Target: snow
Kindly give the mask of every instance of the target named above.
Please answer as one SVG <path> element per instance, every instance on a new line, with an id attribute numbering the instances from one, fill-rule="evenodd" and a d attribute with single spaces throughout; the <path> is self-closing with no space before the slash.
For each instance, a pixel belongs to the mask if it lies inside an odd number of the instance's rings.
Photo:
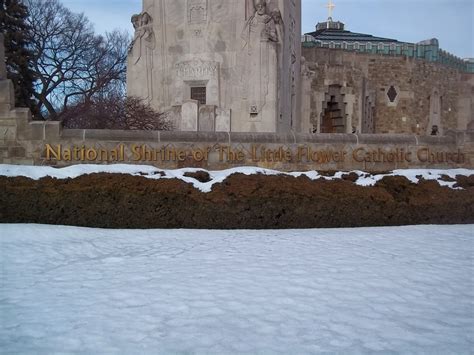
<path id="1" fill-rule="evenodd" d="M 230 169 L 218 171 L 208 171 L 211 181 L 204 183 L 200 182 L 193 178 L 183 175 L 190 172 L 207 171 L 202 169 L 190 168 L 171 170 L 165 170 L 146 165 L 117 164 L 105 165 L 82 164 L 61 168 L 38 166 L 33 166 L 0 164 L 0 176 L 14 177 L 21 176 L 37 180 L 48 176 L 59 179 L 75 178 L 82 175 L 96 173 L 111 173 L 128 174 L 136 176 L 142 176 L 152 179 L 169 179 L 176 178 L 191 184 L 196 188 L 206 193 L 212 190 L 213 185 L 223 182 L 229 176 L 236 173 L 248 175 L 256 174 L 273 175 L 288 175 L 297 177 L 304 175 L 313 180 L 322 178 L 328 180 L 341 179 L 343 175 L 353 172 L 360 177 L 355 183 L 362 186 L 372 186 L 385 176 L 404 176 L 414 183 L 418 183 L 420 175 L 424 180 L 437 180 L 441 186 L 453 188 L 456 182 L 443 181 L 442 176 L 445 175 L 453 179 L 458 175 L 462 175 L 467 176 L 474 175 L 474 169 L 410 169 L 396 170 L 390 173 L 373 175 L 362 171 L 337 172 L 335 175 L 330 177 L 322 175 L 316 171 L 298 172 L 292 172 L 290 173 L 256 167 L 238 167 Z"/>
<path id="2" fill-rule="evenodd" d="M 298 354 L 324 352 L 335 353 L 384 353 L 469 354 L 474 347 L 473 225 L 382 228 L 262 231 L 152 230 L 108 230 L 39 225 L 4 225 L 0 226 L 0 320 L 0 353 L 10 354 L 95 353 L 145 354 L 204 353 L 228 354 L 235 353 L 269 353 Z"/>

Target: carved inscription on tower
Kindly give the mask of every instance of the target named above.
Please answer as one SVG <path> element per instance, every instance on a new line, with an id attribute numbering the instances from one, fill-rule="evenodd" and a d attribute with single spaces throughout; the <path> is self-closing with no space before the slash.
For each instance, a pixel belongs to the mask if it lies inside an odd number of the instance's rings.
<path id="1" fill-rule="evenodd" d="M 186 61 L 175 64 L 176 73 L 178 77 L 184 80 L 207 79 L 216 76 L 218 73 L 219 64 L 217 62 L 209 61 L 195 60 L 190 61 Z"/>

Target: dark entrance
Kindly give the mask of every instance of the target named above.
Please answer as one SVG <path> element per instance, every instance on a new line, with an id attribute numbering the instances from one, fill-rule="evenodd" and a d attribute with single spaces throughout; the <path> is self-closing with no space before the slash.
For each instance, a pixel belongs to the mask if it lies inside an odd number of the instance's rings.
<path id="1" fill-rule="evenodd" d="M 191 87 L 191 99 L 199 101 L 200 105 L 206 105 L 206 87 Z"/>
<path id="2" fill-rule="evenodd" d="M 345 105 L 343 101 L 343 95 L 341 95 L 341 86 L 337 85 L 333 85 L 329 87 L 329 93 L 326 94 L 325 108 L 322 119 L 321 126 L 321 133 L 345 133 Z"/>

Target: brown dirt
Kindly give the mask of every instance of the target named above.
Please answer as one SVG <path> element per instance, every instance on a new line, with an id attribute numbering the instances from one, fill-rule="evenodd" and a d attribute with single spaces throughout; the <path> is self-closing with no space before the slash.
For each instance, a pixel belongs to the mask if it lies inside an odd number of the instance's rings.
<path id="1" fill-rule="evenodd" d="M 175 179 L 152 180 L 143 177 L 117 174 L 91 174 L 72 179 L 61 180 L 46 178 L 36 181 L 21 177 L 15 178 L 0 177 L 0 223 L 41 223 L 110 228 L 249 228 L 253 229 L 272 228 L 299 228 L 350 227 L 419 224 L 443 224 L 474 223 L 474 176 L 457 179 L 460 186 L 464 186 L 465 190 L 454 190 L 439 186 L 438 182 L 426 181 L 415 184 L 402 177 L 385 177 L 373 187 L 360 187 L 351 182 L 352 176 L 345 180 L 327 181 L 323 179 L 313 181 L 306 177 L 274 176 L 234 174 L 221 184 L 215 185 L 211 193 L 202 193 L 190 185 Z"/>
<path id="2" fill-rule="evenodd" d="M 183 175 L 186 177 L 188 177 L 193 178 L 202 183 L 206 183 L 211 181 L 211 178 L 208 172 L 201 170 L 200 171 L 192 172 L 188 172 Z"/>

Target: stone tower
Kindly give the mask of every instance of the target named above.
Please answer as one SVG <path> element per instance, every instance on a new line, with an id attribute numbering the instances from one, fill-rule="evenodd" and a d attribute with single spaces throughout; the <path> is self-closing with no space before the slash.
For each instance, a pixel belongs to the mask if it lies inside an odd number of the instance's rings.
<path id="1" fill-rule="evenodd" d="M 132 17 L 135 34 L 129 51 L 127 79 L 128 95 L 141 98 L 161 112 L 168 111 L 173 118 L 176 130 L 189 131 L 279 132 L 286 132 L 297 127 L 300 64 L 301 52 L 300 42 L 301 32 L 301 0 L 143 0 L 143 12 Z"/>

